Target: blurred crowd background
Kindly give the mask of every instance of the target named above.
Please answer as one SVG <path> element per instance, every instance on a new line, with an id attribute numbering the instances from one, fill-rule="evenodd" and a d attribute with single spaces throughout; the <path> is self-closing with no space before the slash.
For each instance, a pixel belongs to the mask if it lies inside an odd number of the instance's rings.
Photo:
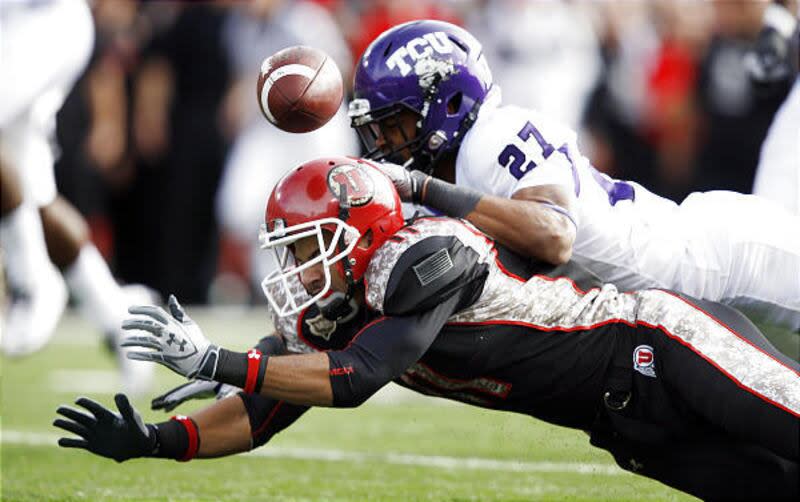
<path id="1" fill-rule="evenodd" d="M 259 282 L 266 272 L 266 257 L 257 253 L 257 236 L 269 190 L 283 173 L 306 159 L 327 154 L 359 154 L 359 146 L 343 111 L 321 130 L 302 136 L 279 131 L 260 116 L 256 98 L 256 82 L 261 60 L 284 47 L 301 44 L 322 48 L 335 59 L 349 88 L 354 63 L 376 35 L 396 24 L 418 18 L 443 19 L 464 26 L 482 42 L 504 102 L 542 109 L 579 131 L 581 147 L 597 168 L 615 177 L 637 180 L 655 192 L 679 201 L 694 190 L 727 189 L 750 193 L 762 140 L 787 90 L 764 95 L 753 91 L 741 61 L 758 34 L 765 3 L 751 0 L 706 2 L 682 0 L 571 1 L 485 0 L 266 0 L 202 2 L 143 2 L 135 0 L 95 0 L 92 5 L 97 32 L 93 59 L 58 116 L 58 136 L 62 152 L 56 168 L 59 190 L 88 217 L 93 239 L 121 281 L 146 284 L 165 294 L 174 293 L 186 303 L 262 303 Z"/>

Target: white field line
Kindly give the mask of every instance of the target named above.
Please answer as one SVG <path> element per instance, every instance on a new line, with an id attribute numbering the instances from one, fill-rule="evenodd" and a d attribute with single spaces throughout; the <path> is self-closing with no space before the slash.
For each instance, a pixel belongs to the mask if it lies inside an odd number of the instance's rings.
<path id="1" fill-rule="evenodd" d="M 611 464 L 567 462 L 537 462 L 493 459 L 473 457 L 456 457 L 417 455 L 398 453 L 372 453 L 336 450 L 278 447 L 268 446 L 245 454 L 244 457 L 260 457 L 278 459 L 291 459 L 317 461 L 371 463 L 379 462 L 389 464 L 437 468 L 455 470 L 481 470 L 530 473 L 560 473 L 616 476 L 630 474 Z M 1 430 L 0 439 L 4 444 L 56 447 L 59 434 Z"/>

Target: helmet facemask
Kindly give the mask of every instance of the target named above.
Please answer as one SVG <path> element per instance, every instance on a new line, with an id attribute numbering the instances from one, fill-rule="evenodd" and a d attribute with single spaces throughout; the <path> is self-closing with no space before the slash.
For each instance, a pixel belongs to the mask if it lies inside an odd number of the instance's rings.
<path id="1" fill-rule="evenodd" d="M 455 149 L 476 119 L 480 103 L 476 103 L 472 110 L 462 119 L 456 134 L 457 139 L 452 141 L 447 146 L 447 135 L 442 131 L 434 130 L 422 136 L 423 125 L 426 118 L 425 110 L 421 112 L 402 102 L 396 103 L 371 111 L 369 102 L 363 98 L 351 101 L 349 112 L 351 127 L 355 129 L 366 151 L 365 157 L 378 161 L 386 161 L 401 165 L 410 170 L 418 170 L 432 175 L 440 160 L 449 152 Z M 456 93 L 448 99 L 448 117 L 450 107 L 460 108 L 463 94 Z M 416 118 L 413 136 L 409 134 L 403 127 L 404 116 Z M 425 101 L 426 107 L 430 99 L 435 99 L 435 86 L 434 94 Z M 383 145 L 379 144 L 379 138 L 383 138 Z"/>
<path id="2" fill-rule="evenodd" d="M 298 224 L 288 227 L 284 227 L 282 220 L 274 220 L 272 231 L 262 224 L 260 234 L 261 249 L 272 250 L 278 268 L 261 282 L 262 288 L 271 306 L 278 316 L 282 317 L 298 313 L 329 295 L 332 286 L 331 267 L 346 259 L 358 243 L 361 236 L 358 230 L 337 218 L 324 218 Z M 302 285 L 301 276 L 303 271 L 322 263 L 324 283 L 321 289 L 312 295 L 307 293 L 304 288 L 298 288 L 298 283 Z M 310 237 L 315 237 L 319 251 L 315 256 L 300 265 L 296 262 L 292 249 L 296 242 Z M 274 294 L 276 284 L 279 293 L 283 300 Z M 330 232 L 331 237 L 326 240 L 325 231 Z M 342 269 L 348 268 L 346 260 Z"/>
<path id="3" fill-rule="evenodd" d="M 419 137 L 419 133 L 422 116 L 418 111 L 404 103 L 397 103 L 375 110 L 370 110 L 367 100 L 355 100 L 350 105 L 349 114 L 351 121 L 351 127 L 355 129 L 366 151 L 365 157 L 377 161 L 386 161 L 402 165 L 412 162 L 419 152 L 423 143 L 423 138 Z M 413 117 L 415 124 L 414 132 L 410 134 L 402 126 L 405 117 Z"/>

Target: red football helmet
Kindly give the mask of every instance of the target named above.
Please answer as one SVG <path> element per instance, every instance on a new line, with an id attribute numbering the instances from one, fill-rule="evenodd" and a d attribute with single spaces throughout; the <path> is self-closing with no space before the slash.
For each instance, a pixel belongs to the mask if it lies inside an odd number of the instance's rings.
<path id="1" fill-rule="evenodd" d="M 352 295 L 353 285 L 362 279 L 372 255 L 385 241 L 404 225 L 401 202 L 392 182 L 376 167 L 367 160 L 343 157 L 331 157 L 310 161 L 291 171 L 281 179 L 273 190 L 267 204 L 265 222 L 261 229 L 261 248 L 274 250 L 280 266 L 262 281 L 262 288 L 270 303 L 279 316 L 290 315 L 301 311 L 326 295 L 332 284 L 328 265 L 335 264 L 348 282 L 348 296 Z M 326 284 L 320 292 L 312 296 L 294 296 L 290 281 L 304 270 L 322 262 Z M 289 251 L 290 244 L 310 236 L 316 236 L 321 253 L 298 267 Z M 280 306 L 268 287 L 276 283 L 282 283 L 284 301 Z M 327 245 L 323 236 L 323 230 L 329 231 L 333 237 Z M 359 241 L 366 236 L 360 246 Z"/>

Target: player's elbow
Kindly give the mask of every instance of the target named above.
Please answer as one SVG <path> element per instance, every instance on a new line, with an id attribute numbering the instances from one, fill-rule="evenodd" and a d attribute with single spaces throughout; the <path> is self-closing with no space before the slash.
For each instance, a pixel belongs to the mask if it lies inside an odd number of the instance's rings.
<path id="1" fill-rule="evenodd" d="M 381 385 L 376 382 L 360 380 L 349 385 L 335 387 L 332 403 L 332 406 L 338 408 L 354 408 L 359 406 L 369 399 L 372 395 L 380 389 Z"/>
<path id="2" fill-rule="evenodd" d="M 358 407 L 364 403 L 370 396 L 368 395 L 351 395 L 334 401 L 334 407 L 339 408 L 354 408 Z"/>
<path id="3" fill-rule="evenodd" d="M 340 408 L 355 408 L 360 406 L 370 398 L 374 392 L 373 391 L 357 390 L 359 391 L 342 393 L 338 395 L 334 396 L 333 407 Z"/>
<path id="4" fill-rule="evenodd" d="M 550 253 L 551 254 L 549 262 L 555 265 L 561 265 L 566 263 L 571 259 L 572 254 L 574 238 L 567 233 L 559 233 L 552 236 L 551 240 Z"/>
<path id="5" fill-rule="evenodd" d="M 529 256 L 557 266 L 565 263 L 570 260 L 573 251 L 574 233 L 565 228 L 553 228 L 548 231 L 528 233 L 530 237 L 522 246 L 522 251 Z"/>

